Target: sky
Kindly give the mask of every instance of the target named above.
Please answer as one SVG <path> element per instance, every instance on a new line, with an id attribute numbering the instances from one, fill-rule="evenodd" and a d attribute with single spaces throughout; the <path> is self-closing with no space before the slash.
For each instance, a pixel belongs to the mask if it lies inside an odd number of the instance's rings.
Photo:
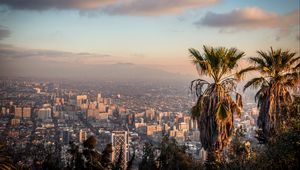
<path id="1" fill-rule="evenodd" d="M 188 48 L 196 48 L 202 52 L 203 45 L 218 47 L 236 48 L 246 53 L 246 57 L 256 56 L 256 50 L 268 50 L 272 47 L 286 49 L 299 53 L 300 36 L 299 31 L 299 0 L 168 0 L 27 0 L 0 0 L 0 75 L 19 76 L 68 76 L 84 72 L 81 76 L 90 75 L 106 74 L 115 71 L 107 67 L 120 65 L 145 67 L 183 75 L 193 75 L 198 74 L 189 56 Z M 106 72 L 99 70 L 89 68 L 101 68 L 106 67 Z M 246 66 L 248 62 L 242 62 L 241 66 Z"/>

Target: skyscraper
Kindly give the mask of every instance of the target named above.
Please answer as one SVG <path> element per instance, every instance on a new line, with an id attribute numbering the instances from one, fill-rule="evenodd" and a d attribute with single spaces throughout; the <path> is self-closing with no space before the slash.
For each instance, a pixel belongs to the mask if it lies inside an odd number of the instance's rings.
<path id="1" fill-rule="evenodd" d="M 22 118 L 22 107 L 16 107 L 15 110 L 15 115 L 14 113 L 15 117 L 16 118 Z"/>
<path id="2" fill-rule="evenodd" d="M 30 118 L 31 116 L 31 108 L 29 107 L 24 107 L 23 110 L 23 118 Z"/>
<path id="3" fill-rule="evenodd" d="M 87 139 L 87 137 L 86 130 L 85 132 L 82 128 L 79 133 L 79 142 L 82 143 Z"/>
<path id="4" fill-rule="evenodd" d="M 111 155 L 112 157 L 112 162 L 116 161 L 120 158 L 118 157 L 121 156 L 121 163 L 122 169 L 126 169 L 129 155 L 128 150 L 128 135 L 127 131 L 113 131 L 112 133 L 111 140 L 113 147 L 113 151 Z"/>
<path id="5" fill-rule="evenodd" d="M 63 136 L 63 141 L 64 145 L 68 145 L 69 144 L 70 134 L 68 130 L 64 130 L 63 133 L 62 138 Z"/>
<path id="6" fill-rule="evenodd" d="M 101 93 L 98 93 L 97 96 L 97 102 L 99 103 L 103 102 L 102 98 Z"/>

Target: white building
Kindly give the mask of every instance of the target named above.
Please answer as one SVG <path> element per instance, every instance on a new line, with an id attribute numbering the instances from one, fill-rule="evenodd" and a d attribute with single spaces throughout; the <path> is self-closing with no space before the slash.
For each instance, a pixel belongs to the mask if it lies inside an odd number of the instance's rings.
<path id="1" fill-rule="evenodd" d="M 51 119 L 51 108 L 42 108 L 38 110 L 37 115 L 38 119 L 44 120 L 49 119 Z"/>
<path id="2" fill-rule="evenodd" d="M 128 143 L 129 143 L 128 139 L 128 135 L 127 131 L 113 131 L 111 137 L 112 147 L 113 145 L 113 151 L 111 155 L 112 156 L 111 158 L 112 162 L 116 161 L 120 158 L 118 157 L 121 156 L 122 156 L 121 161 L 122 159 L 122 169 L 126 169 L 127 164 L 129 155 L 128 149 L 129 147 Z M 122 148 L 122 154 L 120 155 L 121 150 Z"/>

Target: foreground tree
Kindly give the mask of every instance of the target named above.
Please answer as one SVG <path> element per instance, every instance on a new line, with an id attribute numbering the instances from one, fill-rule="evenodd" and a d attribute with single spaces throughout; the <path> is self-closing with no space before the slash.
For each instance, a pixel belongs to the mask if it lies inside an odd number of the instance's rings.
<path id="1" fill-rule="evenodd" d="M 95 148 L 97 143 L 97 139 L 93 136 L 90 136 L 85 142 L 84 140 L 82 151 L 80 151 L 80 146 L 77 145 L 72 142 L 70 144 L 70 148 L 68 151 L 71 155 L 71 159 L 66 169 L 88 169 L 107 170 L 112 169 L 112 164 L 113 164 L 109 158 L 112 151 L 112 146 L 111 144 L 107 144 L 105 149 L 101 152 L 97 151 Z"/>
<path id="2" fill-rule="evenodd" d="M 254 65 L 244 69 L 239 72 L 239 77 L 246 73 L 250 71 L 258 71 L 262 76 L 254 78 L 245 84 L 244 91 L 250 87 L 259 89 L 254 99 L 258 102 L 259 114 L 257 124 L 261 131 L 258 133 L 260 134 L 258 138 L 262 143 L 267 142 L 269 138 L 277 134 L 280 127 L 284 119 L 287 115 L 288 111 L 288 107 L 292 102 L 292 98 L 291 94 L 289 90 L 296 87 L 299 82 L 300 57 L 296 57 L 296 53 L 293 53 L 289 51 L 284 51 L 280 49 L 274 51 L 271 46 L 271 50 L 267 52 L 262 51 L 258 51 L 258 57 L 251 57 L 250 60 Z"/>
<path id="3" fill-rule="evenodd" d="M 240 94 L 236 92 L 236 85 L 237 79 L 235 79 L 232 73 L 233 69 L 236 68 L 238 60 L 244 56 L 244 52 L 239 52 L 236 48 L 227 49 L 223 47 L 219 48 L 215 48 L 203 46 L 204 53 L 202 55 L 197 49 L 189 49 L 191 56 L 200 76 L 205 75 L 213 80 L 209 82 L 203 79 L 196 79 L 191 82 L 191 91 L 195 93 L 198 100 L 196 105 L 191 109 L 192 117 L 198 121 L 200 133 L 200 138 L 202 145 L 208 154 L 207 162 L 206 163 L 208 168 L 211 166 L 215 166 L 214 162 L 220 160 L 220 153 L 228 143 L 234 129 L 233 120 L 233 113 L 241 114 L 242 99 Z M 231 98 L 234 93 L 236 96 L 236 101 Z"/>
<path id="4" fill-rule="evenodd" d="M 152 144 L 146 143 L 144 147 L 144 150 L 142 160 L 139 164 L 139 170 L 177 170 L 188 169 L 199 170 L 203 169 L 201 166 L 200 162 L 194 159 L 191 155 L 186 152 L 186 147 L 182 146 L 181 146 L 177 143 L 175 139 L 170 139 L 166 136 L 163 136 L 159 145 L 157 146 L 153 146 Z"/>
<path id="5" fill-rule="evenodd" d="M 272 136 L 266 145 L 261 145 L 260 147 L 256 147 L 252 148 L 253 156 L 250 157 L 250 159 L 246 159 L 240 158 L 236 159 L 232 159 L 223 163 L 221 169 L 226 169 L 230 170 L 235 169 L 243 169 L 247 170 L 260 169 L 281 169 L 294 170 L 300 168 L 300 161 L 299 157 L 300 153 L 300 118 L 300 96 L 294 98 L 294 100 L 289 110 L 288 116 L 285 120 L 285 124 L 288 126 L 281 126 L 280 130 L 276 136 Z"/>
<path id="6" fill-rule="evenodd" d="M 13 162 L 7 151 L 7 148 L 5 144 L 1 142 L 0 143 L 0 169 L 3 170 L 12 170 L 17 168 L 13 165 Z"/>

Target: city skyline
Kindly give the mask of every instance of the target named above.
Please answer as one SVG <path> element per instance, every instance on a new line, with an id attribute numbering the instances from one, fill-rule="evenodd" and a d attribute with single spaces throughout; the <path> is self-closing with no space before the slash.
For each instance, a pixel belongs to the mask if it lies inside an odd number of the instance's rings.
<path id="1" fill-rule="evenodd" d="M 176 1 L 165 0 L 161 1 L 132 0 L 124 1 L 112 0 L 98 1 L 94 0 L 80 1 L 76 0 L 68 1 L 40 1 L 32 0 L 26 1 L 0 0 L 0 46 L 1 76 L 25 76 L 68 77 L 72 78 L 77 76 L 94 78 L 103 73 L 108 76 L 102 78 L 115 77 L 110 72 L 117 72 L 119 77 L 129 77 L 130 73 L 141 72 L 135 77 L 140 77 L 167 71 L 171 73 L 196 76 L 197 72 L 189 57 L 188 48 L 195 48 L 201 50 L 203 45 L 209 45 L 215 47 L 224 46 L 228 48 L 233 47 L 246 52 L 246 57 L 255 56 L 257 50 L 269 50 L 270 47 L 288 49 L 299 54 L 299 1 L 295 0 L 288 1 L 276 0 L 271 5 L 269 1 L 234 1 L 206 0 L 198 1 L 194 0 Z M 170 74 L 165 73 L 164 77 L 170 77 Z M 248 65 L 244 60 L 241 65 Z"/>

